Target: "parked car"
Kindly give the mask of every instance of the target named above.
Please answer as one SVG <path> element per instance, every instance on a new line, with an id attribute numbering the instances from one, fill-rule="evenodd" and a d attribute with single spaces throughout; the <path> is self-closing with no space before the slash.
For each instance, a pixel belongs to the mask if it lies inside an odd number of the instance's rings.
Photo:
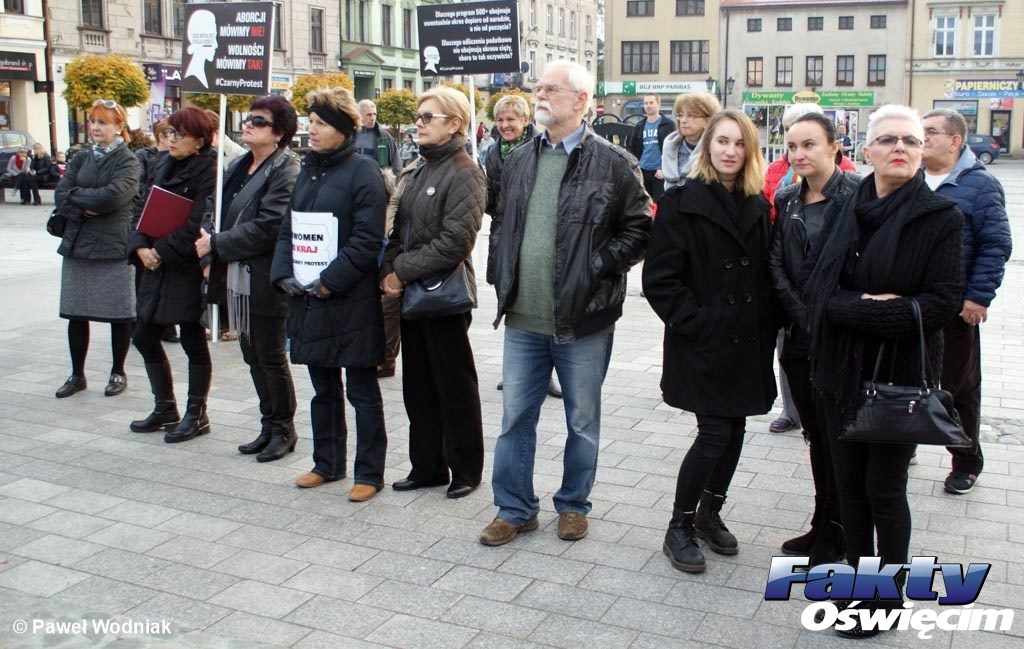
<path id="1" fill-rule="evenodd" d="M 1000 156 L 1001 152 L 999 143 L 990 135 L 968 134 L 967 139 L 967 144 L 981 162 L 986 165 L 990 164 Z"/>
<path id="2" fill-rule="evenodd" d="M 12 130 L 0 130 L 0 171 L 5 170 L 9 159 L 20 149 L 24 148 L 30 151 L 35 143 L 35 140 L 31 134 L 26 131 Z"/>

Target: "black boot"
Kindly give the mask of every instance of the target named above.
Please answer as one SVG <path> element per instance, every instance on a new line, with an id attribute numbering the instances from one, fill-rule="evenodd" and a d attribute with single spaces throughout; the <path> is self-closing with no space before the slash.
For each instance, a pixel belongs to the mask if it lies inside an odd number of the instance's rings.
<path id="1" fill-rule="evenodd" d="M 256 458 L 258 462 L 266 462 L 275 461 L 283 458 L 287 454 L 294 451 L 297 441 L 297 434 L 293 424 L 290 422 L 286 424 L 274 424 L 269 444 L 266 447 Z"/>
<path id="2" fill-rule="evenodd" d="M 694 524 L 697 536 L 707 542 L 709 547 L 716 553 L 728 555 L 734 555 L 738 553 L 738 543 L 734 535 L 730 533 L 720 517 L 720 512 L 725 500 L 725 495 L 714 495 L 705 490 L 700 500 L 695 517 Z"/>
<path id="3" fill-rule="evenodd" d="M 792 556 L 808 556 L 817 538 L 822 520 L 823 505 L 816 497 L 815 508 L 811 522 L 811 529 L 807 532 L 801 535 L 785 541 L 781 544 L 781 549 L 784 554 Z"/>
<path id="4" fill-rule="evenodd" d="M 165 434 L 164 439 L 165 443 L 174 443 L 186 441 L 209 432 L 210 426 L 206 410 L 206 401 L 209 390 L 212 371 L 211 366 L 204 366 L 189 364 L 189 395 L 185 414 L 176 428 Z"/>
<path id="5" fill-rule="evenodd" d="M 838 522 L 828 520 L 822 527 L 810 552 L 810 566 L 822 564 L 839 562 L 845 554 L 845 543 L 844 530 Z"/>
<path id="6" fill-rule="evenodd" d="M 262 425 L 260 433 L 256 439 L 248 443 L 238 446 L 239 453 L 248 455 L 262 452 L 271 440 L 270 423 Z"/>
<path id="7" fill-rule="evenodd" d="M 667 532 L 663 546 L 663 551 L 668 557 L 672 565 L 678 570 L 691 573 L 700 573 L 705 571 L 706 566 L 704 557 L 697 543 L 694 525 L 695 513 L 680 514 L 678 521 L 675 516 Z"/>
<path id="8" fill-rule="evenodd" d="M 145 367 L 151 386 L 155 401 L 154 411 L 144 419 L 131 421 L 130 428 L 133 432 L 154 432 L 174 426 L 180 421 L 180 416 L 173 391 L 173 381 L 170 364 L 166 360 L 161 363 L 146 363 Z"/>

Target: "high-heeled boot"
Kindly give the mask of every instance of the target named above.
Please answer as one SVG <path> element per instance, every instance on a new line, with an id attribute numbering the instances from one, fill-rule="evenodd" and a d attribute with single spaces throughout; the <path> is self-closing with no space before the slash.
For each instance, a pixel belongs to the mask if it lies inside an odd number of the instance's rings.
<path id="1" fill-rule="evenodd" d="M 292 422 L 282 424 L 274 423 L 272 427 L 270 442 L 263 451 L 256 458 L 258 462 L 268 462 L 282 459 L 285 455 L 294 451 L 297 441 L 297 434 Z"/>
<path id="2" fill-rule="evenodd" d="M 212 373 L 212 367 L 189 364 L 189 394 L 185 413 L 178 425 L 174 430 L 165 434 L 164 441 L 168 443 L 174 443 L 186 441 L 209 432 L 210 426 L 206 410 L 207 401 Z"/>
<path id="3" fill-rule="evenodd" d="M 155 402 L 154 411 L 145 418 L 130 422 L 130 429 L 134 432 L 155 432 L 177 425 L 181 418 L 177 406 L 173 390 L 173 381 L 170 364 L 166 360 L 160 363 L 146 363 L 145 367 L 150 383 Z"/>

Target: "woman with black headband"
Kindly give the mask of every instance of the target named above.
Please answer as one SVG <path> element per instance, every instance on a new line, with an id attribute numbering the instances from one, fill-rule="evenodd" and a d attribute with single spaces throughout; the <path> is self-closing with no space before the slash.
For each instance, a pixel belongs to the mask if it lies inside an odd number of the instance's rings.
<path id="1" fill-rule="evenodd" d="M 351 94 L 343 88 L 319 89 L 307 94 L 311 152 L 306 155 L 279 233 L 270 278 L 274 285 L 289 296 L 287 329 L 292 363 L 307 365 L 315 393 L 311 403 L 314 468 L 296 481 L 298 487 L 309 488 L 346 478 L 346 426 L 341 368 L 345 368 L 348 400 L 355 410 L 357 442 L 351 501 L 369 501 L 382 487 L 387 444 L 382 399 L 375 368 L 384 361 L 384 332 L 381 300 L 376 281 L 383 240 L 387 197 L 383 177 L 375 160 L 356 154 L 354 134 L 361 118 Z M 337 253 L 313 281 L 304 283 L 294 276 L 293 221 L 320 218 L 316 214 L 331 214 L 337 221 Z"/>

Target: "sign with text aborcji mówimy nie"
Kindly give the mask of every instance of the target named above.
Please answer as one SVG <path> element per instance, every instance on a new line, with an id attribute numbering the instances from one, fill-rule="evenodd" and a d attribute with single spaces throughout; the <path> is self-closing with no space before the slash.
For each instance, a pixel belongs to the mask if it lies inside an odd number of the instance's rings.
<path id="1" fill-rule="evenodd" d="M 188 92 L 240 95 L 270 95 L 270 84 L 274 11 L 272 2 L 227 3 L 186 4 L 184 39 L 182 49 L 182 71 L 181 91 Z"/>

